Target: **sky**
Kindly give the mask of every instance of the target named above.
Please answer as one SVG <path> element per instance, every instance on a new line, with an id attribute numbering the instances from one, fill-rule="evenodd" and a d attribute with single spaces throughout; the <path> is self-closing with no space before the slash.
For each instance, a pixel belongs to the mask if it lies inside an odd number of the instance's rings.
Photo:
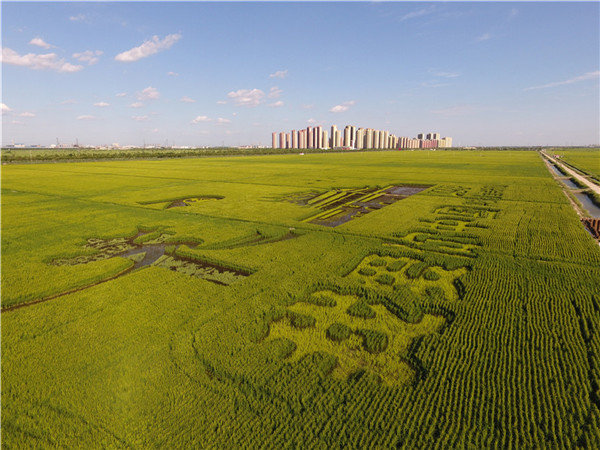
<path id="1" fill-rule="evenodd" d="M 178 146 L 271 145 L 271 133 L 320 125 L 328 129 L 332 124 L 387 130 L 399 136 L 415 137 L 420 132 L 436 132 L 453 137 L 454 146 L 577 145 L 600 145 L 600 3 L 596 2 L 465 2 L 254 3 L 160 2 L 23 3 L 2 1 L 2 144 L 18 143 L 48 145 L 56 143 L 91 145 L 173 145 Z"/>

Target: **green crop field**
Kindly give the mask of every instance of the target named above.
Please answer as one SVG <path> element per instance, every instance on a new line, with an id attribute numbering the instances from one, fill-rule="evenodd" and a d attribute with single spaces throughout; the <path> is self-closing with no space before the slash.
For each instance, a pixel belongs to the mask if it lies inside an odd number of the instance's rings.
<path id="1" fill-rule="evenodd" d="M 600 251 L 536 151 L 407 151 L 2 165 L 2 356 L 2 445 L 6 448 L 235 448 L 242 447 L 561 448 L 600 447 Z"/>

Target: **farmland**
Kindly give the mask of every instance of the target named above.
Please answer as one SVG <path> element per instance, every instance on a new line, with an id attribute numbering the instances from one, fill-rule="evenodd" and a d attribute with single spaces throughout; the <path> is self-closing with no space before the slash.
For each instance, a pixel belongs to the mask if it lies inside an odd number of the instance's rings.
<path id="1" fill-rule="evenodd" d="M 600 447 L 600 247 L 586 231 L 537 151 L 407 151 L 7 165 L 2 167 L 2 444 L 7 448 L 46 447 L 371 447 Z"/>

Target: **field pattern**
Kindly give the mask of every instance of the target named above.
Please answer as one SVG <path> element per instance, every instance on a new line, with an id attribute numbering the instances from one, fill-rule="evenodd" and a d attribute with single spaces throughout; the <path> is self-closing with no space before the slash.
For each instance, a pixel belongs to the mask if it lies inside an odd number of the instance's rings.
<path id="1" fill-rule="evenodd" d="M 499 448 L 600 448 L 600 250 L 535 151 L 408 151 L 204 158 L 200 159 L 16 165 L 2 166 L 2 444 L 7 448 L 294 447 Z M 421 189 L 411 194 L 389 191 L 399 186 Z"/>

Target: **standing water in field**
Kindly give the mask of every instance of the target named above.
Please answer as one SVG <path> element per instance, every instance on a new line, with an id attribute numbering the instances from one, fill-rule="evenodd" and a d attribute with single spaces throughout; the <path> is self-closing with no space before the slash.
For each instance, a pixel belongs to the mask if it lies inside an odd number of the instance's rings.
<path id="1" fill-rule="evenodd" d="M 234 269 L 210 262 L 179 256 L 176 252 L 181 245 L 193 248 L 199 244 L 192 242 L 182 242 L 178 241 L 168 242 L 169 234 L 160 234 L 155 238 L 142 243 L 135 243 L 138 238 L 150 234 L 141 232 L 130 238 L 102 239 L 94 238 L 88 239 L 85 249 L 97 250 L 93 255 L 84 255 L 72 258 L 53 260 L 52 265 L 77 265 L 117 257 L 128 258 L 134 262 L 133 266 L 120 275 L 123 275 L 131 271 L 153 265 L 207 280 L 220 285 L 228 285 L 240 278 L 248 276 L 250 272 L 239 269 Z"/>

